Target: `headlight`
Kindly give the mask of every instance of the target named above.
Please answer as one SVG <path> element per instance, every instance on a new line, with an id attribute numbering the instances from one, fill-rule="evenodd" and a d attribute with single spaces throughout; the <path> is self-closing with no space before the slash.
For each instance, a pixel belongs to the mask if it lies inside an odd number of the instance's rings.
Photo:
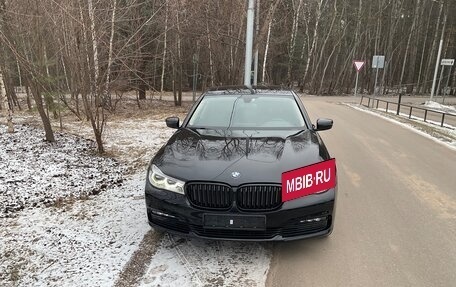
<path id="1" fill-rule="evenodd" d="M 164 174 L 157 166 L 153 165 L 151 165 L 151 167 L 149 171 L 149 181 L 154 187 L 174 192 L 181 194 L 184 194 L 184 185 L 186 183 L 180 180 L 176 179 Z"/>

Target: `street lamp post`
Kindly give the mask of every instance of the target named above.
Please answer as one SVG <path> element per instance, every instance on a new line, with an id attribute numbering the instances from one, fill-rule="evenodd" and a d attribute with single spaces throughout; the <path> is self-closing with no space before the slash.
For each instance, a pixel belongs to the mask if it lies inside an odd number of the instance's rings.
<path id="1" fill-rule="evenodd" d="M 248 5 L 247 15 L 246 38 L 245 64 L 244 77 L 244 85 L 248 87 L 251 87 L 251 77 L 252 59 L 253 39 L 254 17 L 254 12 L 255 8 L 254 3 L 255 5 L 254 0 L 249 0 Z"/>

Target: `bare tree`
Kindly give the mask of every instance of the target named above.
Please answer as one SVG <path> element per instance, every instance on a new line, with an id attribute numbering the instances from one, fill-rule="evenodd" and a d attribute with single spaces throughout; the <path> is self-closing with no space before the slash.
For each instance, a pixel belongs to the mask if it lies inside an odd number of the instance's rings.
<path id="1" fill-rule="evenodd" d="M 122 98 L 122 93 L 131 89 L 136 90 L 139 109 L 147 91 L 174 91 L 176 105 L 181 105 L 183 92 L 192 86 L 193 55 L 198 54 L 198 74 L 202 80 L 198 82 L 198 88 L 203 90 L 212 85 L 242 84 L 246 3 L 242 0 L 224 1 L 176 0 L 60 0 L 0 0 L 0 48 L 3 83 L 11 110 L 20 109 L 20 102 L 14 92 L 14 86 L 26 85 L 26 101 L 30 111 L 34 105 L 42 121 L 47 140 L 53 140 L 51 120 L 48 114 L 59 114 L 61 107 L 74 113 L 79 119 L 89 121 L 92 126 L 99 151 L 104 152 L 102 134 L 108 118 Z M 435 1 L 407 0 L 395 1 L 329 0 L 263 0 L 257 18 L 257 33 L 254 45 L 261 68 L 261 81 L 276 84 L 298 82 L 300 90 L 318 94 L 351 93 L 355 74 L 352 64 L 353 60 L 365 60 L 369 66 L 372 55 L 379 53 L 386 55 L 386 67 L 379 77 L 383 93 L 394 91 L 406 84 L 408 92 L 424 93 L 429 91 L 438 43 L 438 35 L 442 33 L 444 15 L 456 14 L 456 2 L 448 0 Z M 445 57 L 456 57 L 456 20 L 449 16 L 445 24 Z M 364 69 L 359 76 L 362 89 L 372 91 L 374 79 L 371 69 Z M 456 75 L 454 69 L 449 78 L 449 84 L 455 87 Z M 117 93 L 113 104 L 111 93 Z M 19 14 L 31 17 L 13 17 Z"/>
<path id="2" fill-rule="evenodd" d="M 8 133 L 12 133 L 14 132 L 14 128 L 12 118 L 12 108 L 11 110 L 10 102 L 7 95 L 3 78 L 3 74 L 1 70 L 0 71 L 0 98 L 3 99 L 3 103 L 4 109 L 6 112 L 7 127 L 7 131 Z"/>

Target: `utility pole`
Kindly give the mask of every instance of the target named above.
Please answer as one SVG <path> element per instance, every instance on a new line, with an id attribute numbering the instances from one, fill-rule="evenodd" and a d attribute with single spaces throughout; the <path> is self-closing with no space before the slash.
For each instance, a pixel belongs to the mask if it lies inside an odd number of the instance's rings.
<path id="1" fill-rule="evenodd" d="M 259 22 L 260 4 L 260 0 L 256 0 L 255 27 L 255 45 L 254 64 L 254 74 L 253 85 L 257 87 L 258 81 L 258 71 L 259 53 L 259 42 L 258 44 L 259 38 Z"/>
<path id="2" fill-rule="evenodd" d="M 432 101 L 434 96 L 436 83 L 437 76 L 440 63 L 440 59 L 442 50 L 444 34 L 446 26 L 447 17 L 447 13 L 445 12 L 443 23 L 443 26 L 441 36 L 438 53 L 436 63 L 433 81 L 431 92 L 430 101 Z M 444 3 L 440 4 L 443 5 L 443 4 Z"/>
<path id="3" fill-rule="evenodd" d="M 244 81 L 244 85 L 248 87 L 251 87 L 251 72 L 252 60 L 253 38 L 254 19 L 255 1 L 253 0 L 249 0 L 248 3 L 247 17 L 246 34 L 246 41 L 245 60 Z"/>

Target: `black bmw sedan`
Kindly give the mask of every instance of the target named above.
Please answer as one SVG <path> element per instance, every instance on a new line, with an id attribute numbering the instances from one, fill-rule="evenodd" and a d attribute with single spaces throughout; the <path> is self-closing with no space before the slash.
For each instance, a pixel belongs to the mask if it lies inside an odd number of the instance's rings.
<path id="1" fill-rule="evenodd" d="M 212 89 L 201 95 L 181 124 L 177 117 L 166 118 L 167 127 L 178 129 L 153 158 L 148 169 L 145 191 L 148 221 L 155 228 L 186 236 L 227 240 L 282 241 L 329 235 L 333 230 L 334 215 L 337 186 L 285 201 L 282 175 L 287 172 L 329 160 L 330 156 L 317 131 L 331 129 L 333 122 L 328 119 L 319 119 L 313 126 L 299 97 L 292 91 L 268 88 L 225 87 Z M 296 188 L 299 178 L 291 185 L 289 181 L 287 185 Z"/>

